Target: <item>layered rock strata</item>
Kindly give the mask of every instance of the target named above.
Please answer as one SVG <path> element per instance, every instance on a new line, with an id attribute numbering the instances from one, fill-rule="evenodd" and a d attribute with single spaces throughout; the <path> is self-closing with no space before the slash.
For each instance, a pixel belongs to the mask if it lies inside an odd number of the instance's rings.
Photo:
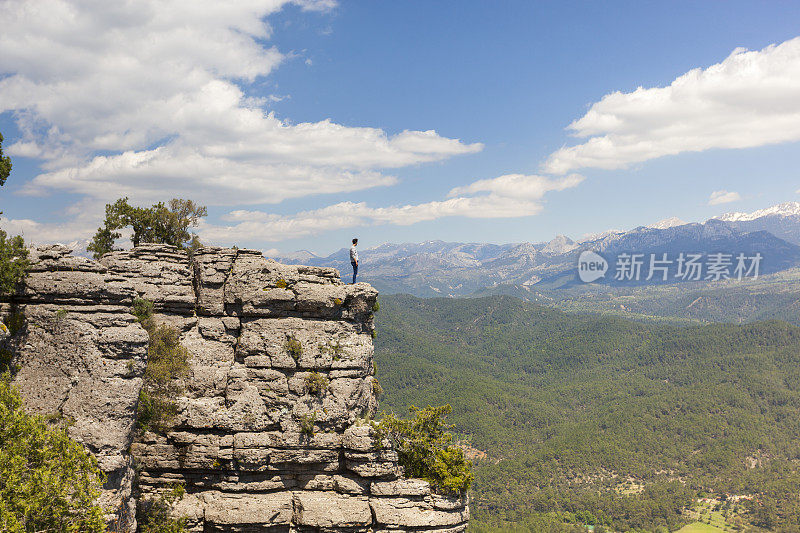
<path id="1" fill-rule="evenodd" d="M 25 326 L 10 341 L 18 370 L 15 379 L 32 411 L 72 420 L 69 433 L 94 453 L 109 478 L 102 498 L 118 531 L 134 529 L 135 496 L 149 500 L 178 483 L 187 491 L 172 512 L 187 517 L 191 531 L 223 532 L 334 531 L 426 531 L 453 532 L 465 530 L 469 514 L 466 498 L 433 495 L 427 481 L 403 479 L 392 448 L 376 449 L 367 419 L 375 412 L 372 311 L 378 294 L 367 284 L 344 285 L 335 269 L 284 265 L 263 258 L 258 251 L 204 248 L 192 258 L 170 246 L 144 245 L 130 251 L 110 253 L 97 262 L 69 255 L 68 249 L 52 245 L 32 253 L 33 266 L 22 291 L 0 309 L 4 313 L 25 313 Z M 137 296 L 155 302 L 155 321 L 175 326 L 191 356 L 183 394 L 174 399 L 180 409 L 172 431 L 135 436 L 135 411 L 147 357 L 148 335 L 129 312 Z M 138 466 L 138 490 L 133 491 L 134 459 Z"/>
<path id="2" fill-rule="evenodd" d="M 108 477 L 100 503 L 109 511 L 109 522 L 127 527 L 135 523 L 135 503 L 132 498 L 134 472 L 129 450 L 135 424 L 136 407 L 147 355 L 148 335 L 129 312 L 137 291 L 131 283 L 110 275 L 102 264 L 80 257 L 72 257 L 68 248 L 60 245 L 31 250 L 32 265 L 22 289 L 11 301 L 0 304 L 0 311 L 16 331 L 6 343 L 13 353 L 13 363 L 16 369 L 15 383 L 24 395 L 27 410 L 67 423 L 70 436 L 85 445 L 97 458 L 100 467 Z"/>

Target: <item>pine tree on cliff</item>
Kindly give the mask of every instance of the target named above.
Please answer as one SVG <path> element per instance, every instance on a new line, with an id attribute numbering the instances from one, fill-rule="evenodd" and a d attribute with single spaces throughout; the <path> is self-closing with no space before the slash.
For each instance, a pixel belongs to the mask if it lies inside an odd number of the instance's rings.
<path id="1" fill-rule="evenodd" d="M 160 202 L 148 208 L 131 206 L 126 197 L 106 205 L 104 226 L 98 229 L 87 249 L 92 252 L 96 259 L 114 250 L 114 242 L 122 236 L 119 230 L 130 226 L 134 232 L 130 239 L 135 247 L 142 243 L 154 243 L 169 244 L 183 249 L 196 247 L 198 243 L 197 236 L 190 232 L 188 228 L 197 226 L 200 218 L 207 216 L 207 207 L 200 206 L 191 200 L 173 199 L 166 204 Z"/>

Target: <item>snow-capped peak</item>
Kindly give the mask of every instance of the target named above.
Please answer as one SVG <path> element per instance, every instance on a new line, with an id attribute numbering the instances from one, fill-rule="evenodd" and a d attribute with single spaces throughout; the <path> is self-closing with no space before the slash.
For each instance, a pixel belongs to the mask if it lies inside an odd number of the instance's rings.
<path id="1" fill-rule="evenodd" d="M 794 201 L 783 203 L 767 208 L 748 213 L 738 212 L 728 213 L 714 217 L 716 219 L 728 222 L 750 221 L 767 216 L 775 215 L 776 216 L 800 216 L 800 202 Z"/>
<path id="2" fill-rule="evenodd" d="M 583 235 L 577 242 L 578 244 L 582 244 L 599 240 L 603 239 L 610 236 L 616 235 L 620 235 L 624 233 L 624 231 L 615 229 L 611 229 L 602 232 L 594 233 L 588 233 Z"/>
<path id="3" fill-rule="evenodd" d="M 667 229 L 672 227 L 681 226 L 687 224 L 686 222 L 681 219 L 677 217 L 670 217 L 657 222 L 652 224 L 647 225 L 648 228 L 657 229 Z"/>

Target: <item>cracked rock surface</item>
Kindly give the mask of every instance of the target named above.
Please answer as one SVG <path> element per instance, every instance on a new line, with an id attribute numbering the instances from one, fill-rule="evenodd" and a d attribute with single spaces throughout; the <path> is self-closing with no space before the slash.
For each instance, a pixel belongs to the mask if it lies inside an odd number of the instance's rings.
<path id="1" fill-rule="evenodd" d="M 375 450 L 370 427 L 359 423 L 378 409 L 373 387 L 372 310 L 378 294 L 369 284 L 344 285 L 335 269 L 284 265 L 266 259 L 256 250 L 203 248 L 192 259 L 172 246 L 143 245 L 129 251 L 108 253 L 99 262 L 73 256 L 65 246 L 40 247 L 31 253 L 32 267 L 24 286 L 10 302 L 0 303 L 0 313 L 23 312 L 26 326 L 13 337 L 3 333 L 20 371 L 14 377 L 30 411 L 71 420 L 70 435 L 94 453 L 108 478 L 102 497 L 116 531 L 135 531 L 135 497 L 150 498 L 180 482 L 187 492 L 172 511 L 189 519 L 190 530 L 200 532 L 240 532 L 465 531 L 469 517 L 467 498 L 435 495 L 426 481 L 403 478 L 393 449 Z M 156 321 L 176 327 L 190 355 L 190 368 L 174 429 L 164 434 L 135 435 L 135 412 L 147 356 L 148 336 L 130 313 L 134 297 L 154 301 Z M 138 466 L 138 490 L 134 490 L 134 459 Z M 322 388 L 310 385 L 315 378 L 322 382 Z"/>

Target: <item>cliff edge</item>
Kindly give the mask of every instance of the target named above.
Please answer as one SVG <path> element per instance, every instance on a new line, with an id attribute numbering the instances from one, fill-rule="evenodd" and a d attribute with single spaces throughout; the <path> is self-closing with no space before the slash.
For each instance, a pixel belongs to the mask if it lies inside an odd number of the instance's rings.
<path id="1" fill-rule="evenodd" d="M 30 411 L 70 421 L 69 434 L 93 452 L 108 477 L 102 499 L 113 531 L 135 531 L 136 499 L 149 499 L 179 483 L 187 491 L 172 512 L 188 518 L 190 531 L 224 532 L 465 531 L 469 515 L 467 498 L 435 495 L 426 481 L 403 478 L 392 448 L 376 449 L 367 419 L 376 411 L 371 316 L 377 293 L 369 284 L 344 285 L 335 269 L 284 265 L 263 258 L 258 251 L 204 247 L 192 257 L 168 245 L 143 245 L 128 251 L 110 253 L 98 261 L 72 256 L 65 246 L 40 247 L 31 253 L 32 266 L 21 292 L 0 305 L 0 314 L 25 317 L 8 341 L 18 373 L 14 377 Z M 136 410 L 147 361 L 148 334 L 130 312 L 136 297 L 154 302 L 154 321 L 177 328 L 182 343 L 191 353 L 182 394 L 174 398 L 178 412 L 172 428 L 164 434 L 136 431 Z"/>

